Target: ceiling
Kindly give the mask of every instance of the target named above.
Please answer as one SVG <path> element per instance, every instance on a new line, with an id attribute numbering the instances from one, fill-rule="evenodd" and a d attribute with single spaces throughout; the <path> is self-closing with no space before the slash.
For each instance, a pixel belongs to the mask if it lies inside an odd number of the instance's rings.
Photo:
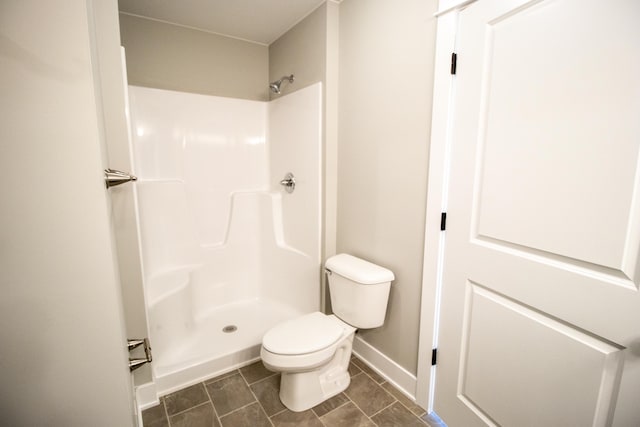
<path id="1" fill-rule="evenodd" d="M 118 0 L 120 12 L 141 16 L 194 28 L 267 45 L 273 42 L 326 0 Z"/>

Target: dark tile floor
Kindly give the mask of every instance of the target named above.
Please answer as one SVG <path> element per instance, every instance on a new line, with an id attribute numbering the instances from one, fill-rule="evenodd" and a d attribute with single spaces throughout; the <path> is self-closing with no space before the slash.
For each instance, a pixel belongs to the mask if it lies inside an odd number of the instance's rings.
<path id="1" fill-rule="evenodd" d="M 359 359 L 353 357 L 350 364 L 351 383 L 347 390 L 309 410 L 297 413 L 285 408 L 278 398 L 280 375 L 266 370 L 260 361 L 250 365 L 162 397 L 158 405 L 142 412 L 144 427 L 259 427 L 263 426 L 274 427 L 316 427 L 423 426 L 428 426 L 425 410 L 418 406 L 387 382 Z"/>

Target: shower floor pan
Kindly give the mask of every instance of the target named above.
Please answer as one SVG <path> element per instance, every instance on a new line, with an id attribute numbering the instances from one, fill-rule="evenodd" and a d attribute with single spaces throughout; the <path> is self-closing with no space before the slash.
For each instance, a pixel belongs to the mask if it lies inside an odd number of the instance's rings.
<path id="1" fill-rule="evenodd" d="M 256 299 L 228 304 L 212 310 L 204 317 L 194 322 L 194 327 L 187 336 L 176 337 L 166 354 L 154 354 L 153 369 L 157 394 L 163 395 L 251 363 L 259 358 L 262 338 L 266 331 L 281 322 L 298 316 L 304 313 L 273 301 Z"/>

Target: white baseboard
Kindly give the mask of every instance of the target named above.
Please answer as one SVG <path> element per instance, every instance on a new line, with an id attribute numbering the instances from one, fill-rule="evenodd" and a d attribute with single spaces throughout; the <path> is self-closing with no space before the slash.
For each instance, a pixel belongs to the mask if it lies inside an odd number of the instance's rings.
<path id="1" fill-rule="evenodd" d="M 159 404 L 159 400 L 157 392 L 157 388 L 153 382 L 149 382 L 136 387 L 135 389 L 136 393 L 136 400 L 140 414 L 144 410 Z"/>
<path id="2" fill-rule="evenodd" d="M 404 368 L 362 339 L 360 336 L 356 335 L 353 344 L 353 353 L 365 362 L 377 373 L 411 399 L 415 401 L 417 381 L 416 376 L 412 374 Z"/>

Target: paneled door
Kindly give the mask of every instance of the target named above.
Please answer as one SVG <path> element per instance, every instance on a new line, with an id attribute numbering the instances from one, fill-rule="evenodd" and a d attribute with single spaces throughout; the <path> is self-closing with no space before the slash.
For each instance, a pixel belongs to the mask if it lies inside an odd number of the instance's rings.
<path id="1" fill-rule="evenodd" d="M 602 1 L 598 0 L 480 0 L 459 12 L 456 87 L 452 133 L 451 162 L 435 403 L 435 410 L 450 427 L 485 426 L 640 426 L 640 164 L 640 2 L 635 0 Z"/>

